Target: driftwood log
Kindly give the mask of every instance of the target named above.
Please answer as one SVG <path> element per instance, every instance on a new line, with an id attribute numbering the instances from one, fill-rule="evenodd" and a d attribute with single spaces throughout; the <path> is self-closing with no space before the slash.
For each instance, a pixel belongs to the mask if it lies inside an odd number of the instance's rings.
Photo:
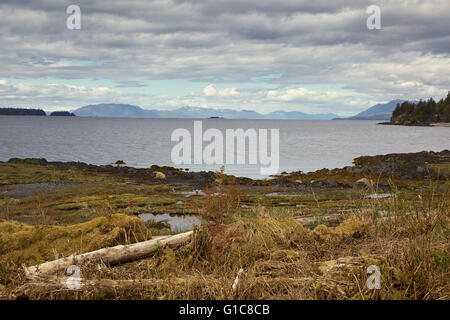
<path id="1" fill-rule="evenodd" d="M 119 280 L 105 279 L 99 279 L 93 280 L 80 278 L 76 283 L 72 277 L 64 276 L 40 276 L 31 276 L 25 284 L 15 290 L 16 293 L 25 291 L 32 288 L 44 288 L 47 290 L 81 290 L 90 287 L 94 287 L 97 289 L 107 290 L 124 289 L 140 287 L 147 287 L 151 288 L 160 286 L 163 284 L 172 284 L 176 285 L 193 284 L 203 279 L 199 278 L 171 278 L 170 280 L 158 279 L 138 279 L 134 280 L 124 279 Z"/>
<path id="2" fill-rule="evenodd" d="M 133 280 L 123 279 L 119 280 L 105 279 L 98 279 L 94 280 L 86 279 L 80 279 L 79 287 L 74 288 L 69 285 L 71 278 L 66 276 L 48 276 L 44 277 L 40 276 L 33 276 L 28 282 L 14 290 L 13 296 L 17 298 L 22 297 L 27 297 L 31 290 L 40 289 L 45 289 L 45 291 L 79 291 L 95 289 L 110 292 L 115 292 L 116 290 L 137 289 L 139 288 L 146 289 L 160 288 L 166 286 L 173 288 L 177 287 L 179 288 L 196 286 L 203 287 L 221 287 L 230 284 L 230 290 L 235 297 L 236 293 L 229 281 L 222 278 L 204 277 L 193 277 L 180 278 L 176 277 L 168 279 L 137 279 Z M 250 286 L 263 286 L 269 288 L 276 286 L 287 286 L 293 288 L 304 288 L 315 280 L 311 277 L 293 278 L 285 277 L 272 277 L 260 276 L 252 279 Z"/>
<path id="3" fill-rule="evenodd" d="M 194 277 L 182 278 L 158 279 L 137 279 L 133 280 L 125 279 L 116 280 L 108 279 L 97 279 L 93 280 L 89 279 L 73 279 L 72 277 L 62 276 L 49 276 L 35 275 L 29 277 L 27 282 L 20 286 L 14 289 L 11 296 L 16 299 L 25 299 L 31 294 L 33 290 L 44 290 L 45 292 L 68 291 L 99 290 L 107 292 L 115 292 L 116 290 L 137 289 L 152 289 L 167 286 L 187 287 L 197 285 L 204 285 L 207 281 L 203 278 Z"/>
<path id="4" fill-rule="evenodd" d="M 28 279 L 38 275 L 47 275 L 62 269 L 66 269 L 72 265 L 80 264 L 87 261 L 91 261 L 102 262 L 106 265 L 113 265 L 131 261 L 148 257 L 155 253 L 159 248 L 166 247 L 174 248 L 184 244 L 190 241 L 193 233 L 193 231 L 187 232 L 171 236 L 167 236 L 127 245 L 121 245 L 113 247 L 104 248 L 94 251 L 71 256 L 29 267 L 24 266 L 24 270 Z"/>

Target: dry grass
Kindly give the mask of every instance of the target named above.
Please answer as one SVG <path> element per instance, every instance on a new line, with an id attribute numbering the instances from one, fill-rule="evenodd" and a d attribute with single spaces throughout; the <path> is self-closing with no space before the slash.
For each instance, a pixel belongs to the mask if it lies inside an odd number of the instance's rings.
<path id="1" fill-rule="evenodd" d="M 113 267 L 90 263 L 81 266 L 83 279 L 96 280 L 79 291 L 63 290 L 49 290 L 45 287 L 31 286 L 21 293 L 32 299 L 274 299 L 450 299 L 449 271 L 450 263 L 449 227 L 450 223 L 450 200 L 448 183 L 432 184 L 419 190 L 397 191 L 393 197 L 386 199 L 362 199 L 333 202 L 332 206 L 324 202 L 316 202 L 314 211 L 319 217 L 325 215 L 328 210 L 336 211 L 343 203 L 344 221 L 336 227 L 320 225 L 308 230 L 295 219 L 295 212 L 285 208 L 268 208 L 263 205 L 256 206 L 250 210 L 240 208 L 242 201 L 246 196 L 223 184 L 218 174 L 217 184 L 207 191 L 199 210 L 204 220 L 203 225 L 196 231 L 190 244 L 176 250 L 162 249 L 153 257 Z M 17 265 L 1 263 L 0 276 L 5 298 L 13 298 L 16 290 L 26 283 Z M 372 265 L 378 266 L 381 271 L 381 288 L 373 290 L 366 286 L 369 275 L 366 270 Z M 236 290 L 231 288 L 241 267 L 243 272 Z M 4 223 L 9 226 L 17 224 Z"/>

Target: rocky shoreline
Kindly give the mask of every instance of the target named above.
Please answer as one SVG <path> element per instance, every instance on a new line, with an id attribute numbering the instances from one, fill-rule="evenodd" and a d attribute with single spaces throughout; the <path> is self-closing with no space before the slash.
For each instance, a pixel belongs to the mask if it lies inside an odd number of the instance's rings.
<path id="1" fill-rule="evenodd" d="M 409 126 L 415 126 L 434 127 L 450 127 L 450 123 L 446 122 L 426 123 L 416 123 L 407 121 L 405 122 L 400 123 L 392 122 L 382 122 L 377 124 L 384 125 L 390 125 Z"/>
<path id="2" fill-rule="evenodd" d="M 240 187 L 282 187 L 296 190 L 344 188 L 353 188 L 358 180 L 367 179 L 373 186 L 374 190 L 388 192 L 391 188 L 390 184 L 394 181 L 399 186 L 408 185 L 410 180 L 423 181 L 431 180 L 442 181 L 450 177 L 447 167 L 450 162 L 450 150 L 444 150 L 440 152 L 424 151 L 415 153 L 393 154 L 359 157 L 354 159 L 354 165 L 333 169 L 322 169 L 314 172 L 304 173 L 300 171 L 277 175 L 265 180 L 256 180 L 249 178 L 224 175 L 226 184 L 234 185 Z M 130 179 L 140 184 L 151 185 L 173 185 L 182 184 L 189 185 L 191 190 L 201 190 L 210 185 L 214 184 L 216 173 L 212 171 L 191 172 L 171 167 L 153 165 L 149 168 L 139 168 L 117 165 L 95 165 L 78 162 L 54 162 L 43 159 L 23 159 L 13 158 L 5 163 L 43 166 L 55 170 L 80 170 L 87 173 L 91 172 L 97 174 L 108 174 L 122 178 Z M 21 194 L 28 195 L 42 186 L 50 190 L 75 185 L 65 181 L 57 183 L 40 183 L 35 186 L 21 185 L 15 185 L 16 190 L 12 194 Z"/>

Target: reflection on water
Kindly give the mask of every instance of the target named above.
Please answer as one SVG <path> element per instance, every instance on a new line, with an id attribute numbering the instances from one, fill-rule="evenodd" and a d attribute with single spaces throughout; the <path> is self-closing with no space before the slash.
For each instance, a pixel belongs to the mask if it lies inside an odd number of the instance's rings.
<path id="1" fill-rule="evenodd" d="M 201 221 L 198 217 L 191 215 L 179 215 L 161 214 L 157 214 L 145 213 L 138 216 L 145 221 L 147 221 L 151 219 L 157 222 L 162 221 L 167 221 L 170 225 L 171 230 L 177 232 L 185 231 L 193 229 L 194 225 L 200 225 Z"/>
<path id="2" fill-rule="evenodd" d="M 371 199 L 377 199 L 388 198 L 392 196 L 393 195 L 389 193 L 375 194 L 377 193 L 366 196 L 366 198 Z"/>

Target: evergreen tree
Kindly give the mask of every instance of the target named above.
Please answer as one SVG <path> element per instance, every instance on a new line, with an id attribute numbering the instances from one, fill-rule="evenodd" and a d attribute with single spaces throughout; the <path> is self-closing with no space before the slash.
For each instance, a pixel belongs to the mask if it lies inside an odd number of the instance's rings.
<path id="1" fill-rule="evenodd" d="M 445 99 L 442 99 L 437 102 L 432 98 L 428 100 L 421 100 L 416 104 L 406 101 L 399 105 L 398 103 L 392 114 L 391 122 L 402 124 L 406 123 L 425 124 L 435 122 L 450 122 L 450 91 Z"/>

